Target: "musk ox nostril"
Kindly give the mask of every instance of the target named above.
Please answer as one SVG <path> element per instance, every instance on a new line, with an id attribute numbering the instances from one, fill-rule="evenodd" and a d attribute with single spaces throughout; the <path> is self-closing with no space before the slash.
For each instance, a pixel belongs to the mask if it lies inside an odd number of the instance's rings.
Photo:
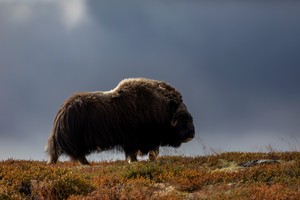
<path id="1" fill-rule="evenodd" d="M 146 154 L 150 152 L 155 152 L 155 156 L 153 156 L 149 159 L 156 157 L 159 151 L 159 146 L 169 146 L 178 147 L 183 141 L 181 136 L 170 123 L 179 112 L 191 116 L 182 100 L 182 95 L 176 89 L 165 82 L 142 78 L 133 78 L 121 81 L 116 88 L 110 91 L 100 92 L 84 92 L 75 94 L 65 101 L 59 110 L 54 120 L 52 132 L 49 137 L 46 149 L 49 155 L 49 164 L 56 163 L 59 157 L 63 154 L 70 156 L 72 160 L 77 160 L 82 164 L 89 164 L 85 156 L 93 152 L 105 151 L 114 148 L 124 151 L 126 159 L 131 162 L 137 160 L 138 153 Z M 179 132 L 186 131 L 186 128 L 182 128 Z M 191 118 L 189 123 L 193 123 Z"/>
<path id="2" fill-rule="evenodd" d="M 194 132 L 189 132 L 187 133 L 186 133 L 183 139 L 183 143 L 189 142 L 190 141 L 194 138 L 195 134 Z"/>

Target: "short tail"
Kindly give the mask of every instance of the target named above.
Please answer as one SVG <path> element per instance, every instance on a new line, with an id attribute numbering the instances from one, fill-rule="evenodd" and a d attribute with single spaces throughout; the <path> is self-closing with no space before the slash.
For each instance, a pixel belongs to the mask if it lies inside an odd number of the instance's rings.
<path id="1" fill-rule="evenodd" d="M 56 142 L 55 143 L 55 138 L 52 132 L 49 138 L 48 137 L 48 142 L 45 148 L 46 153 L 49 155 L 49 159 L 47 163 L 48 164 L 55 164 L 57 162 L 59 155 L 59 153 Z"/>
<path id="2" fill-rule="evenodd" d="M 62 153 L 57 140 L 59 130 L 59 119 L 61 116 L 61 111 L 59 111 L 55 118 L 53 126 L 53 129 L 48 139 L 48 142 L 46 146 L 45 147 L 45 152 L 49 155 L 49 159 L 47 163 L 50 164 L 55 164 L 57 161 L 59 157 Z"/>

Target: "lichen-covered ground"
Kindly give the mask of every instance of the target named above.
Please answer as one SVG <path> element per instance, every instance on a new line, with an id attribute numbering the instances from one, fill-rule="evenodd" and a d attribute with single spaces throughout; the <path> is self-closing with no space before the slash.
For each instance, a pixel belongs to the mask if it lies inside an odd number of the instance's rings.
<path id="1" fill-rule="evenodd" d="M 300 199 L 300 152 L 245 153 L 229 152 L 215 155 L 196 157 L 184 157 L 178 156 L 162 157 L 153 162 L 142 161 L 129 164 L 124 161 L 102 162 L 95 162 L 90 166 L 81 166 L 77 163 L 64 162 L 49 166 L 44 162 L 34 161 L 5 160 L 0 162 L 0 199 L 123 199 Z M 248 167 L 241 167 L 240 163 L 258 159 L 267 159 L 278 160 L 279 162 L 261 164 Z"/>

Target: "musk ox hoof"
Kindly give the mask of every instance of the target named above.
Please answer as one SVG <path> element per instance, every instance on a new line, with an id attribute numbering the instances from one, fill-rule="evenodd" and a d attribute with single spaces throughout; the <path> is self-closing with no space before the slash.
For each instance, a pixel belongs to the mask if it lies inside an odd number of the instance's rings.
<path id="1" fill-rule="evenodd" d="M 57 160 L 57 159 L 50 158 L 47 162 L 47 166 L 48 165 L 56 164 Z"/>

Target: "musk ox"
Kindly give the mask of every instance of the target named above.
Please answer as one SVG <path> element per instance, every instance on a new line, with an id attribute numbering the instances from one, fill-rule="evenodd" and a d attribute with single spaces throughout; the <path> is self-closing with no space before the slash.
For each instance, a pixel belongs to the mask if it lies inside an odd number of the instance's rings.
<path id="1" fill-rule="evenodd" d="M 183 102 L 181 93 L 165 82 L 142 78 L 132 78 L 121 81 L 116 88 L 110 91 L 85 92 L 77 93 L 66 100 L 60 108 L 54 120 L 53 127 L 46 146 L 46 150 L 49 155 L 48 164 L 56 163 L 59 157 L 63 154 L 68 155 L 72 160 L 76 160 L 83 164 L 89 164 L 86 158 L 87 154 L 113 149 L 117 149 L 125 152 L 125 157 L 128 162 L 137 161 L 137 155 L 145 155 L 149 153 L 149 159 L 154 160 L 159 152 L 159 146 L 166 146 L 179 147 L 182 143 L 190 141 L 194 136 L 195 132 L 192 117 L 187 108 Z"/>

